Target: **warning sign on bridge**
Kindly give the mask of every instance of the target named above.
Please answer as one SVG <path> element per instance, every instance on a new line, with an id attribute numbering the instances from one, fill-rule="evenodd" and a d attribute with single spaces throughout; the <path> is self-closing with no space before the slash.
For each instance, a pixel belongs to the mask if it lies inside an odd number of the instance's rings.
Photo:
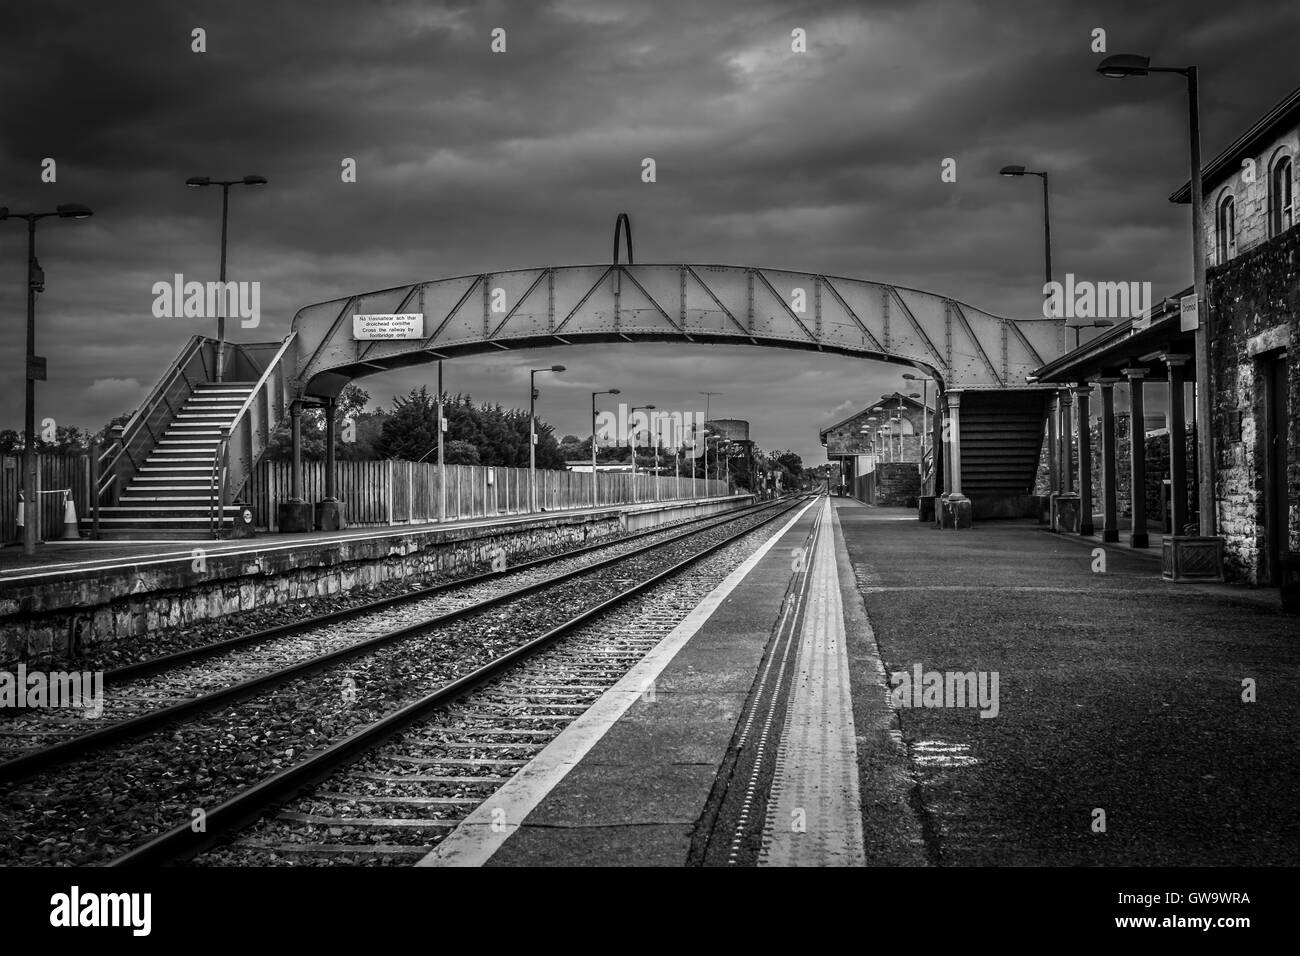
<path id="1" fill-rule="evenodd" d="M 353 314 L 353 340 L 408 340 L 424 338 L 422 312 L 411 314 Z"/>

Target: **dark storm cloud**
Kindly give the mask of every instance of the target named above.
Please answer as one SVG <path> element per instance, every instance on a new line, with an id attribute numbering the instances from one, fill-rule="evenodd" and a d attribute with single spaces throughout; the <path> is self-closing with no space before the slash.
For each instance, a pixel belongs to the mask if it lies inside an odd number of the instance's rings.
<path id="1" fill-rule="evenodd" d="M 51 381 L 40 386 L 40 415 L 93 427 L 137 402 L 195 325 L 150 316 L 151 284 L 172 277 L 215 278 L 220 193 L 182 187 L 187 175 L 266 175 L 269 187 L 231 191 L 230 274 L 263 283 L 263 327 L 234 334 L 247 340 L 280 338 L 301 305 L 349 293 L 468 272 L 605 260 L 615 212 L 632 213 L 638 261 L 728 262 L 860 276 L 941 292 L 1001 314 L 1033 315 L 1042 278 L 1038 181 L 999 179 L 998 167 L 1015 161 L 1052 171 L 1056 273 L 1153 282 L 1158 296 L 1190 282 L 1186 209 L 1165 200 L 1186 179 L 1184 93 L 1172 78 L 1116 83 L 1097 78 L 1089 31 L 1105 27 L 1111 51 L 1131 49 L 1203 67 L 1205 150 L 1211 156 L 1295 85 L 1293 41 L 1300 16 L 1289 4 L 957 3 L 610 2 L 562 0 L 548 3 L 46 3 L 8 18 L 0 50 L 0 202 L 21 209 L 77 200 L 96 208 L 92 221 L 43 223 L 38 243 L 50 290 L 39 299 L 40 352 L 50 357 Z M 753 418 L 759 442 L 817 456 L 816 429 L 898 385 L 898 368 L 772 350 L 627 346 L 454 362 L 448 380 L 482 399 L 522 402 L 529 366 L 561 360 L 570 371 L 548 381 L 543 407 L 562 433 L 586 430 L 588 391 L 617 383 L 638 401 L 676 407 L 704 388 L 723 391 L 714 414 Z M 0 224 L 0 399 L 8 426 L 20 419 L 24 238 L 18 223 Z M 382 401 L 431 375 L 421 368 L 363 382 Z M 509 53 L 494 56 L 487 46 L 494 26 L 507 29 Z M 808 30 L 809 53 L 790 55 L 791 28 Z M 44 156 L 59 160 L 58 184 L 38 182 Z M 358 183 L 339 182 L 342 158 L 358 160 Z M 657 159 L 658 183 L 640 183 L 640 160 Z M 206 29 L 208 53 L 190 53 L 190 29 Z M 940 183 L 939 162 L 957 159 L 958 183 Z"/>

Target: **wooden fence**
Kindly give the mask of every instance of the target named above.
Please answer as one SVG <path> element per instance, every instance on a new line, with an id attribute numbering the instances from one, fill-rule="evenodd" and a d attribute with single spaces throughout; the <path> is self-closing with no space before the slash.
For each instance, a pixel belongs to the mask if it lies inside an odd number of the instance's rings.
<path id="1" fill-rule="evenodd" d="M 337 495 L 344 503 L 344 517 L 351 526 L 379 526 L 438 521 L 440 492 L 438 464 L 388 460 L 384 461 L 343 461 L 337 463 Z M 448 520 L 529 513 L 529 470 L 483 466 L 446 465 L 445 514 Z M 290 499 L 290 462 L 263 462 L 253 471 L 244 500 L 252 508 L 256 527 L 277 531 L 277 504 Z M 536 470 L 538 510 L 552 511 L 592 506 L 591 473 Z M 636 502 L 726 495 L 726 482 L 713 480 L 636 475 Z M 597 473 L 597 505 L 630 503 L 634 500 L 631 473 Z M 303 462 L 303 500 L 318 501 L 324 497 L 324 462 Z"/>
<path id="2" fill-rule="evenodd" d="M 89 460 L 87 455 L 39 454 L 38 459 L 38 483 L 41 538 L 47 540 L 57 539 L 62 535 L 65 512 L 65 495 L 62 489 L 70 489 L 78 518 L 88 515 L 90 496 Z M 18 455 L 0 455 L 0 543 L 9 544 L 21 541 L 21 532 L 17 525 L 17 507 L 22 483 L 22 457 Z"/>

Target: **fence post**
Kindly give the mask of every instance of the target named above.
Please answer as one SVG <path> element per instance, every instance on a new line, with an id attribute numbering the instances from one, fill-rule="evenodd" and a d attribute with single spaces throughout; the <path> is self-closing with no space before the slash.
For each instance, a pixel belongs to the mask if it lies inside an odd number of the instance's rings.
<path id="1" fill-rule="evenodd" d="M 386 522 L 388 526 L 394 525 L 393 514 L 393 476 L 392 471 L 393 461 L 390 459 L 385 462 L 384 475 L 385 505 Z"/>
<path id="2" fill-rule="evenodd" d="M 91 536 L 93 540 L 100 540 L 100 504 L 99 500 L 100 470 L 100 459 L 102 452 L 102 445 L 100 440 L 96 439 L 91 442 L 89 467 L 90 479 L 90 497 L 89 501 L 92 513 L 92 531 Z"/>
<path id="3" fill-rule="evenodd" d="M 415 493 L 414 476 L 414 463 L 407 461 L 408 485 L 408 514 L 407 523 L 412 525 L 414 513 L 414 497 Z"/>

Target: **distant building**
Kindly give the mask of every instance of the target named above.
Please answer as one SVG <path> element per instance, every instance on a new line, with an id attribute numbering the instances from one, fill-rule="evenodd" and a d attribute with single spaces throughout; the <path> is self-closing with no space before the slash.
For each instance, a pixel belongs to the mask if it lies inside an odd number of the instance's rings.
<path id="1" fill-rule="evenodd" d="M 934 428 L 934 410 L 927 411 L 922 403 L 896 392 L 887 399 L 882 399 L 841 421 L 819 431 L 820 442 L 825 447 L 828 460 L 840 466 L 844 493 L 875 503 L 900 504 L 920 491 L 920 466 L 923 445 L 928 448 L 931 442 L 922 435 L 926 426 Z M 884 501 L 880 497 L 880 489 L 885 486 L 875 478 L 878 466 L 909 462 L 913 467 L 906 469 L 896 495 Z M 891 475 L 890 487 L 896 483 Z"/>

